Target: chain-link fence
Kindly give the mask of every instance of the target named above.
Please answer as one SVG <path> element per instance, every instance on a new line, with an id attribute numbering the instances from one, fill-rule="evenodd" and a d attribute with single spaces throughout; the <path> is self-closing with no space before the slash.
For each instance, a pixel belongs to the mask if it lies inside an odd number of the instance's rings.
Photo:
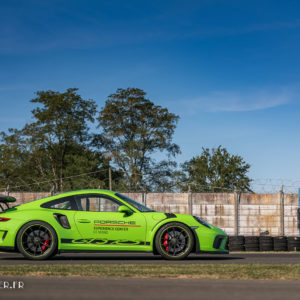
<path id="1" fill-rule="evenodd" d="M 64 192 L 83 189 L 108 189 L 117 190 L 123 192 L 177 192 L 188 191 L 188 185 L 192 185 L 195 183 L 189 183 L 188 180 L 183 181 L 171 180 L 162 187 L 158 188 L 155 185 L 150 188 L 149 179 L 143 179 L 141 183 L 136 187 L 132 187 L 129 181 L 125 178 L 123 173 L 112 176 L 111 169 L 109 168 L 92 172 L 68 176 L 58 179 L 49 178 L 49 179 L 25 181 L 20 177 L 16 178 L 12 181 L 5 179 L 0 179 L 0 193 L 15 192 L 21 192 L 25 191 L 30 192 L 49 192 L 53 193 Z M 300 180 L 274 179 L 253 179 L 250 184 L 250 189 L 253 193 L 262 194 L 276 194 L 282 191 L 287 194 L 297 194 L 300 187 Z M 198 189 L 202 192 L 209 193 L 220 193 L 218 192 L 232 193 L 240 190 L 237 188 L 223 187 L 212 185 L 208 184 L 202 186 L 197 184 Z M 182 187 L 187 187 L 186 190 Z"/>

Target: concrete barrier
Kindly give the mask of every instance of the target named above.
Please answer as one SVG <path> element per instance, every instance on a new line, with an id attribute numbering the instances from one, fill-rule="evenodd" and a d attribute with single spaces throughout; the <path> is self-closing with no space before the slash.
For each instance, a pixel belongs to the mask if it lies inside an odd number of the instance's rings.
<path id="1" fill-rule="evenodd" d="M 148 206 L 157 211 L 180 213 L 196 215 L 202 217 L 211 223 L 221 228 L 230 235 L 243 235 L 247 236 L 254 235 L 258 235 L 263 232 L 268 231 L 270 235 L 275 236 L 283 235 L 290 236 L 298 236 L 298 220 L 297 216 L 298 202 L 298 194 L 256 194 L 216 193 L 124 193 L 129 197 Z M 9 194 L 17 199 L 17 204 L 21 204 L 42 198 L 50 196 L 50 193 L 44 192 L 35 193 L 21 192 L 12 192 Z"/>

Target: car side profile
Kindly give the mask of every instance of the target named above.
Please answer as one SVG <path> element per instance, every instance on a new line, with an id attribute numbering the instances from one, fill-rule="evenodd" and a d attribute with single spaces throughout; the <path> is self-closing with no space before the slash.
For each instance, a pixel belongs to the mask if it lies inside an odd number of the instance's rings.
<path id="1" fill-rule="evenodd" d="M 220 229 L 208 223 L 200 217 L 183 214 L 158 212 L 152 210 L 144 205 L 133 200 L 122 194 L 106 190 L 81 190 L 60 194 L 9 208 L 9 203 L 13 203 L 15 199 L 8 196 L 0 196 L 0 207 L 2 211 L 0 215 L 0 251 L 13 251 L 22 253 L 26 258 L 37 260 L 47 259 L 59 253 L 68 252 L 149 252 L 161 255 L 164 259 L 176 260 L 185 258 L 191 253 L 229 253 L 226 248 L 227 234 Z"/>

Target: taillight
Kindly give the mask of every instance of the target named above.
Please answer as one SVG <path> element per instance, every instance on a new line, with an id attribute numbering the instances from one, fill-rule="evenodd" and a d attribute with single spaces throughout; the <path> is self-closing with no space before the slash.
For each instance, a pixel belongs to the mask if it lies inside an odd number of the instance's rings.
<path id="1" fill-rule="evenodd" d="M 0 222 L 5 222 L 10 220 L 10 218 L 6 218 L 0 217 Z"/>

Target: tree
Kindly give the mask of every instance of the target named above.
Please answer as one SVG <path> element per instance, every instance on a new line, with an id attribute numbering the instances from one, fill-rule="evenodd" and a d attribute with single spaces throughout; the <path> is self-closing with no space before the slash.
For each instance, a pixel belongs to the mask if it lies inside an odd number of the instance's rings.
<path id="1" fill-rule="evenodd" d="M 104 107 L 100 112 L 98 119 L 101 132 L 95 136 L 95 144 L 109 152 L 111 156 L 112 163 L 119 167 L 124 173 L 127 183 L 127 188 L 136 191 L 142 189 L 151 189 L 151 183 L 154 175 L 153 170 L 163 165 L 164 169 L 166 168 L 166 163 L 156 162 L 153 158 L 153 154 L 159 152 L 167 154 L 168 160 L 172 157 L 179 153 L 179 146 L 172 142 L 173 134 L 179 117 L 169 111 L 165 108 L 156 105 L 148 99 L 146 99 L 146 94 L 143 90 L 136 88 L 129 88 L 125 89 L 119 89 L 108 97 Z"/>
<path id="2" fill-rule="evenodd" d="M 72 154 L 76 154 L 75 149 L 85 144 L 90 138 L 88 130 L 88 122 L 93 122 L 96 111 L 96 106 L 94 101 L 90 100 L 84 100 L 76 93 L 77 89 L 68 89 L 63 93 L 51 91 L 41 91 L 37 92 L 37 97 L 30 102 L 42 105 L 32 110 L 33 117 L 36 121 L 26 125 L 23 130 L 24 136 L 29 139 L 29 144 L 32 153 L 35 153 L 37 166 L 42 177 L 46 177 L 46 171 L 51 171 L 51 176 L 54 180 L 56 190 L 63 191 L 63 183 L 64 171 L 66 167 L 66 156 Z M 46 170 L 41 162 L 46 159 L 47 161 Z"/>
<path id="3" fill-rule="evenodd" d="M 236 189 L 240 191 L 247 192 L 251 191 L 250 186 L 251 179 L 246 175 L 250 167 L 250 165 L 245 162 L 241 156 L 229 154 L 227 150 L 219 146 L 218 148 L 214 148 L 211 150 L 207 148 L 202 148 L 202 152 L 200 156 L 197 156 L 186 162 L 182 166 L 183 171 L 181 174 L 182 188 L 185 192 L 189 189 L 194 192 L 229 192 Z"/>
<path id="4" fill-rule="evenodd" d="M 102 168 L 107 163 L 103 158 L 101 153 L 94 151 L 90 148 L 90 144 L 92 135 L 89 131 L 89 123 L 94 122 L 94 117 L 96 113 L 96 103 L 92 100 L 84 100 L 77 93 L 77 89 L 69 89 L 63 93 L 52 91 L 43 91 L 37 92 L 37 97 L 30 101 L 38 105 L 32 112 L 33 121 L 25 125 L 22 130 L 11 129 L 8 134 L 2 133 L 0 148 L 1 160 L 4 164 L 0 168 L 0 176 L 6 184 L 21 185 L 26 188 L 26 184 L 38 184 L 31 186 L 31 190 L 40 189 L 49 189 L 49 183 L 54 185 L 56 191 L 60 191 L 81 188 L 88 183 L 96 187 L 100 184 L 102 187 L 107 186 L 105 179 L 107 176 L 107 171 Z M 87 176 L 81 177 L 74 176 L 83 173 L 93 173 Z"/>
<path id="5" fill-rule="evenodd" d="M 24 168 L 24 164 L 28 159 L 29 154 L 26 150 L 26 146 L 21 138 L 21 131 L 14 129 L 9 129 L 8 134 L 1 132 L 0 135 L 0 181 L 0 189 L 3 190 L 11 184 L 15 184 L 19 185 L 24 182 L 28 176 L 31 172 L 28 168 Z"/>

